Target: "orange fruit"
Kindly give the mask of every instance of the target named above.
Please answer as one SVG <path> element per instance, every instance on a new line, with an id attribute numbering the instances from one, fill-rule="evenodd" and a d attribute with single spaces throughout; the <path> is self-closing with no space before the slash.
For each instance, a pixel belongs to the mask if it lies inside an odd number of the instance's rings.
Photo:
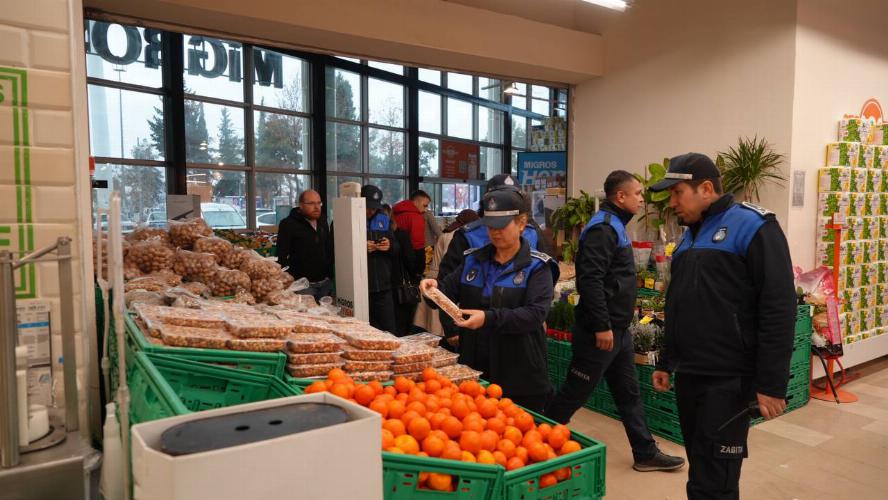
<path id="1" fill-rule="evenodd" d="M 558 481 L 555 475 L 550 473 L 545 475 L 541 476 L 539 483 L 541 489 L 549 487 L 555 485 Z"/>
<path id="2" fill-rule="evenodd" d="M 549 434 L 548 439 L 548 444 L 552 446 L 552 448 L 556 450 L 560 450 L 564 444 L 569 440 L 569 434 L 565 434 L 563 427 L 555 426 Z"/>
<path id="3" fill-rule="evenodd" d="M 462 451 L 461 454 L 461 461 L 474 463 L 478 461 L 476 458 L 471 452 L 467 451 Z"/>
<path id="4" fill-rule="evenodd" d="M 469 430 L 474 431 L 480 433 L 485 430 L 485 426 L 482 420 L 476 419 L 468 419 L 464 421 L 464 430 Z"/>
<path id="5" fill-rule="evenodd" d="M 443 421 L 440 428 L 447 434 L 449 438 L 454 439 L 459 438 L 463 430 L 463 424 L 457 418 L 452 416 L 448 416 Z"/>
<path id="6" fill-rule="evenodd" d="M 506 426 L 504 420 L 497 418 L 489 418 L 487 422 L 486 428 L 497 433 L 499 435 L 501 435 L 505 429 Z"/>
<path id="7" fill-rule="evenodd" d="M 308 394 L 323 392 L 327 391 L 327 387 L 324 382 L 319 380 L 314 382 L 307 387 L 304 392 Z"/>
<path id="8" fill-rule="evenodd" d="M 418 412 L 411 410 L 406 411 L 401 417 L 402 423 L 403 421 L 405 425 L 408 425 L 413 419 L 417 418 L 421 418 L 421 416 Z"/>
<path id="9" fill-rule="evenodd" d="M 525 464 L 520 458 L 516 457 L 511 457 L 507 462 L 506 469 L 510 471 L 523 467 Z"/>
<path id="10" fill-rule="evenodd" d="M 564 437 L 568 440 L 570 439 L 570 429 L 566 425 L 560 424 L 556 424 L 558 425 L 553 426 L 553 430 L 557 430 L 562 433 Z"/>
<path id="11" fill-rule="evenodd" d="M 451 411 L 454 416 L 460 419 L 465 418 L 471 411 L 468 406 L 464 401 L 455 401 L 451 407 Z"/>
<path id="12" fill-rule="evenodd" d="M 394 436 L 389 430 L 382 428 L 382 449 L 386 449 L 394 446 Z"/>
<path id="13" fill-rule="evenodd" d="M 431 367 L 426 367 L 422 372 L 422 379 L 426 382 L 437 379 L 438 375 L 437 371 Z"/>
<path id="14" fill-rule="evenodd" d="M 486 393 L 488 397 L 499 399 L 502 398 L 503 392 L 502 387 L 497 384 L 491 384 L 486 388 Z"/>
<path id="15" fill-rule="evenodd" d="M 430 394 L 434 394 L 442 388 L 441 384 L 437 379 L 432 379 L 425 382 L 425 391 Z"/>
<path id="16" fill-rule="evenodd" d="M 425 382 L 418 382 L 415 387 L 424 392 L 426 392 L 426 386 Z"/>
<path id="17" fill-rule="evenodd" d="M 385 430 L 387 430 L 395 437 L 403 435 L 406 433 L 406 429 L 405 425 L 401 420 L 395 419 L 388 419 L 383 422 L 382 427 Z"/>
<path id="18" fill-rule="evenodd" d="M 550 459 L 556 458 L 558 456 L 552 448 L 547 444 L 543 445 L 546 447 L 547 451 L 547 460 Z"/>
<path id="19" fill-rule="evenodd" d="M 538 431 L 534 429 L 529 429 L 524 435 L 522 439 L 522 445 L 529 449 L 532 444 L 542 443 L 542 436 Z"/>
<path id="20" fill-rule="evenodd" d="M 419 477 L 419 487 L 425 487 L 430 473 L 425 471 L 421 471 Z"/>
<path id="21" fill-rule="evenodd" d="M 360 385 L 355 389 L 354 394 L 354 398 L 357 403 L 363 406 L 368 406 L 376 396 L 376 392 L 373 388 L 368 385 Z"/>
<path id="22" fill-rule="evenodd" d="M 420 441 L 426 438 L 431 431 L 431 425 L 427 419 L 422 417 L 418 417 L 410 421 L 407 427 L 409 434 Z"/>
<path id="23" fill-rule="evenodd" d="M 462 451 L 457 443 L 453 441 L 449 441 L 445 443 L 444 449 L 440 457 L 444 459 L 457 460 L 461 460 L 462 456 Z"/>
<path id="24" fill-rule="evenodd" d="M 507 459 L 513 457 L 515 454 L 516 447 L 515 443 L 508 439 L 503 439 L 497 442 L 497 451 L 502 452 Z"/>
<path id="25" fill-rule="evenodd" d="M 380 414 L 384 418 L 386 418 L 388 414 L 388 405 L 385 401 L 377 399 L 370 403 L 369 409 L 373 410 Z"/>
<path id="26" fill-rule="evenodd" d="M 401 418 L 406 411 L 406 405 L 401 401 L 395 400 L 388 403 L 388 413 L 390 418 Z"/>
<path id="27" fill-rule="evenodd" d="M 496 404 L 489 400 L 485 400 L 478 404 L 478 411 L 481 416 L 485 418 L 491 418 L 495 416 L 497 411 Z"/>
<path id="28" fill-rule="evenodd" d="M 439 430 L 443 420 L 447 418 L 446 414 L 435 412 L 428 418 L 430 423 L 433 430 Z"/>
<path id="29" fill-rule="evenodd" d="M 419 445 L 415 438 L 409 435 L 406 434 L 395 437 L 395 446 L 401 449 L 407 454 L 414 455 L 419 452 Z"/>
<path id="30" fill-rule="evenodd" d="M 334 381 L 329 379 L 327 379 L 322 382 L 324 383 L 326 388 L 328 389 L 333 385 Z"/>
<path id="31" fill-rule="evenodd" d="M 496 462 L 495 458 L 492 452 L 485 449 L 482 449 L 477 456 L 477 462 L 485 464 L 495 464 Z"/>
<path id="32" fill-rule="evenodd" d="M 522 446 L 517 446 L 515 452 L 515 456 L 521 459 L 525 464 L 528 463 L 529 459 L 529 454 L 526 448 Z"/>
<path id="33" fill-rule="evenodd" d="M 504 467 L 506 467 L 508 460 L 505 454 L 501 451 L 497 450 L 492 453 L 493 456 L 496 463 Z"/>
<path id="34" fill-rule="evenodd" d="M 448 388 L 453 386 L 452 382 L 449 378 L 441 376 L 440 377 L 439 375 L 438 380 L 444 388 Z"/>
<path id="35" fill-rule="evenodd" d="M 394 446 L 387 448 L 385 451 L 392 453 L 404 454 L 404 451 L 399 448 L 395 446 Z"/>
<path id="36" fill-rule="evenodd" d="M 444 432 L 440 430 L 434 430 L 430 432 L 430 436 L 439 437 L 437 438 L 441 439 L 442 443 L 446 443 L 450 439 L 448 435 Z"/>
<path id="37" fill-rule="evenodd" d="M 335 395 L 344 399 L 348 399 L 351 397 L 348 385 L 344 383 L 335 382 L 329 390 L 329 392 Z"/>
<path id="38" fill-rule="evenodd" d="M 462 432 L 459 441 L 459 445 L 464 451 L 468 451 L 472 453 L 477 453 L 481 448 L 481 435 L 475 431 L 468 430 Z"/>
<path id="39" fill-rule="evenodd" d="M 383 392 L 390 395 L 394 396 L 397 392 L 397 390 L 393 387 L 395 386 L 386 386 L 384 387 L 383 388 Z"/>
<path id="40" fill-rule="evenodd" d="M 450 491 L 452 488 L 452 478 L 450 474 L 429 473 L 427 484 L 430 489 L 438 491 Z"/>
<path id="41" fill-rule="evenodd" d="M 509 398 L 499 398 L 498 406 L 500 410 L 505 410 L 505 408 L 509 407 L 514 405 L 514 402 Z"/>
<path id="42" fill-rule="evenodd" d="M 421 415 L 424 415 L 427 411 L 426 406 L 422 402 L 414 401 L 409 403 L 406 407 L 408 411 L 415 411 Z"/>
<path id="43" fill-rule="evenodd" d="M 343 380 L 348 377 L 344 370 L 340 368 L 335 368 L 330 370 L 327 375 L 328 379 L 334 381 L 334 382 Z"/>
<path id="44" fill-rule="evenodd" d="M 469 381 L 462 381 L 458 386 L 459 392 L 463 394 L 471 394 L 470 392 L 469 385 Z"/>
<path id="45" fill-rule="evenodd" d="M 547 423 L 542 423 L 537 426 L 537 430 L 542 437 L 544 442 L 547 442 L 548 436 L 552 429 L 551 425 Z"/>
<path id="46" fill-rule="evenodd" d="M 491 452 L 495 450 L 498 442 L 499 442 L 499 437 L 497 433 L 490 430 L 486 430 L 481 433 L 481 448 Z"/>
<path id="47" fill-rule="evenodd" d="M 581 450 L 581 446 L 578 442 L 573 440 L 568 440 L 560 449 L 558 453 L 562 455 L 575 452 Z"/>
<path id="48" fill-rule="evenodd" d="M 415 385 L 413 381 L 406 378 L 402 376 L 400 376 L 395 379 L 394 386 L 395 390 L 399 393 L 408 393 Z"/>
<path id="49" fill-rule="evenodd" d="M 516 427 L 523 432 L 527 432 L 534 428 L 534 424 L 533 417 L 528 413 L 523 411 L 515 417 L 515 427 Z"/>
<path id="50" fill-rule="evenodd" d="M 572 474 L 570 467 L 565 467 L 555 471 L 556 478 L 559 482 L 570 478 Z"/>
<path id="51" fill-rule="evenodd" d="M 444 450 L 445 442 L 439 436 L 429 435 L 424 439 L 422 443 L 422 450 L 432 457 L 439 457 Z"/>
<path id="52" fill-rule="evenodd" d="M 376 395 L 382 394 L 384 390 L 383 386 L 380 381 L 374 380 L 370 382 L 367 385 L 373 389 Z"/>
<path id="53" fill-rule="evenodd" d="M 540 442 L 533 442 L 527 449 L 529 458 L 535 462 L 540 462 L 544 461 L 548 459 L 548 450 L 545 445 Z"/>
<path id="54" fill-rule="evenodd" d="M 509 426 L 507 425 L 503 433 L 503 438 L 511 441 L 517 446 L 522 442 L 523 434 L 519 429 L 513 426 Z"/>
<path id="55" fill-rule="evenodd" d="M 437 411 L 441 407 L 436 396 L 432 395 L 427 398 L 425 402 L 425 406 L 427 410 L 433 412 Z"/>
<path id="56" fill-rule="evenodd" d="M 426 393 L 417 387 L 413 387 L 409 392 L 408 402 L 412 402 L 417 401 L 421 403 L 424 403 L 428 397 Z"/>

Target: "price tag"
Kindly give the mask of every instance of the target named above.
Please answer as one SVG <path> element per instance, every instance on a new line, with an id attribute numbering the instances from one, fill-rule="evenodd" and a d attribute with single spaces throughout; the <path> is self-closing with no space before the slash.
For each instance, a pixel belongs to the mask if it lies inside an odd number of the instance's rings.
<path id="1" fill-rule="evenodd" d="M 645 325 L 650 323 L 652 322 L 654 318 L 652 316 L 648 315 L 645 315 L 639 322 L 639 324 Z"/>
<path id="2" fill-rule="evenodd" d="M 646 288 L 650 289 L 654 289 L 655 285 L 655 279 L 651 278 L 646 278 L 644 283 Z"/>

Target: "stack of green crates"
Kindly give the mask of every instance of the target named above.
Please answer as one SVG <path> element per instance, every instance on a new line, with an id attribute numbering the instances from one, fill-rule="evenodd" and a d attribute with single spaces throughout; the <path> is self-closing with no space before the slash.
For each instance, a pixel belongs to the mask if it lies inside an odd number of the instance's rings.
<path id="1" fill-rule="evenodd" d="M 807 404 L 809 397 L 810 360 L 813 308 L 807 304 L 798 307 L 795 329 L 795 342 L 790 364 L 790 378 L 787 393 L 787 412 L 793 411 Z M 636 365 L 641 393 L 650 430 L 655 434 L 678 443 L 682 442 L 675 395 L 673 390 L 663 393 L 658 392 L 653 389 L 651 378 L 654 366 Z M 564 380 L 568 370 L 571 356 L 570 343 L 549 339 L 549 372 L 551 381 L 555 387 L 559 387 Z M 608 416 L 619 419 L 617 408 L 606 382 L 601 380 L 585 406 L 590 409 Z M 761 418 L 752 420 L 752 425 L 762 422 Z"/>

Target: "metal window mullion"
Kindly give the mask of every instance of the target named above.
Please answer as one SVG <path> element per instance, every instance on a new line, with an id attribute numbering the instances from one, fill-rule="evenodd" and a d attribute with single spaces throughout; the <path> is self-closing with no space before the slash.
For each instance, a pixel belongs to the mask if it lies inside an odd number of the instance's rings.
<path id="1" fill-rule="evenodd" d="M 187 194 L 186 139 L 184 85 L 184 70 L 183 35 L 179 34 L 166 32 L 162 37 L 162 74 L 166 95 L 164 99 L 164 129 L 165 157 L 168 163 L 167 172 L 167 193 L 172 194 Z"/>
<path id="2" fill-rule="evenodd" d="M 312 115 L 311 112 L 298 111 L 280 108 L 276 108 L 257 104 L 253 103 L 251 107 L 256 111 L 283 115 L 292 116 L 303 118 L 311 118 Z"/>
<path id="3" fill-rule="evenodd" d="M 406 146 L 407 174 L 408 193 L 413 191 L 419 188 L 419 133 L 418 90 L 416 84 L 418 80 L 418 69 L 413 67 L 407 67 L 407 85 L 405 86 L 406 98 L 406 103 L 407 142 Z"/>
<path id="4" fill-rule="evenodd" d="M 150 87 L 134 84 L 124 82 L 120 82 L 93 77 L 87 77 L 86 81 L 88 85 L 93 85 L 121 90 L 126 90 L 155 95 L 164 96 L 166 93 L 164 86 L 158 88 L 154 87 Z"/>
<path id="5" fill-rule="evenodd" d="M 241 102 L 218 98 L 191 94 L 184 94 L 185 99 L 195 101 L 223 106 L 232 107 L 244 108 L 248 106 L 246 102 Z"/>
<path id="6" fill-rule="evenodd" d="M 359 118 L 361 119 L 362 155 L 362 160 L 361 173 L 368 174 L 370 169 L 369 138 L 369 126 L 368 122 L 369 118 L 369 77 L 364 74 L 360 74 L 361 114 Z"/>
<path id="7" fill-rule="evenodd" d="M 232 165 L 222 164 L 224 165 L 197 163 L 187 162 L 184 166 L 188 169 L 217 170 L 247 172 L 250 170 L 250 167 L 243 165 Z"/>
<path id="8" fill-rule="evenodd" d="M 512 141 L 511 127 L 512 119 L 511 110 L 504 112 L 503 127 L 503 143 L 500 173 L 511 173 L 511 163 Z"/>
<path id="9" fill-rule="evenodd" d="M 99 156 L 92 157 L 97 164 L 128 165 L 158 167 L 165 167 L 169 164 L 165 161 L 161 160 L 135 159 L 131 158 L 104 157 Z"/>
<path id="10" fill-rule="evenodd" d="M 256 193 L 255 170 L 255 143 L 253 103 L 253 46 L 248 44 L 242 44 L 242 50 L 244 63 L 242 71 L 245 108 L 244 113 L 244 156 L 245 164 L 249 169 L 246 178 L 246 201 L 247 227 L 254 230 L 256 224 L 255 207 Z"/>
<path id="11" fill-rule="evenodd" d="M 326 165 L 326 121 L 327 117 L 326 102 L 326 68 L 322 57 L 314 56 L 309 61 L 309 77 L 311 82 L 309 88 L 311 99 L 311 114 L 310 141 L 312 145 L 309 155 L 314 172 L 312 187 L 321 195 L 321 200 L 328 203 L 326 185 L 327 170 Z"/>

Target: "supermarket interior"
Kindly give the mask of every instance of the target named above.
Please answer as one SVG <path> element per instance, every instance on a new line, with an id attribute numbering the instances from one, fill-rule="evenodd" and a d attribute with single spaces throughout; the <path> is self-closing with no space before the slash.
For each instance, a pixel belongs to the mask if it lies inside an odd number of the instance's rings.
<path id="1" fill-rule="evenodd" d="M 5 0 L 0 8 L 0 500 L 407 499 L 883 499 L 888 491 L 888 117 L 883 111 L 888 71 L 884 0 L 252 0 Z"/>

